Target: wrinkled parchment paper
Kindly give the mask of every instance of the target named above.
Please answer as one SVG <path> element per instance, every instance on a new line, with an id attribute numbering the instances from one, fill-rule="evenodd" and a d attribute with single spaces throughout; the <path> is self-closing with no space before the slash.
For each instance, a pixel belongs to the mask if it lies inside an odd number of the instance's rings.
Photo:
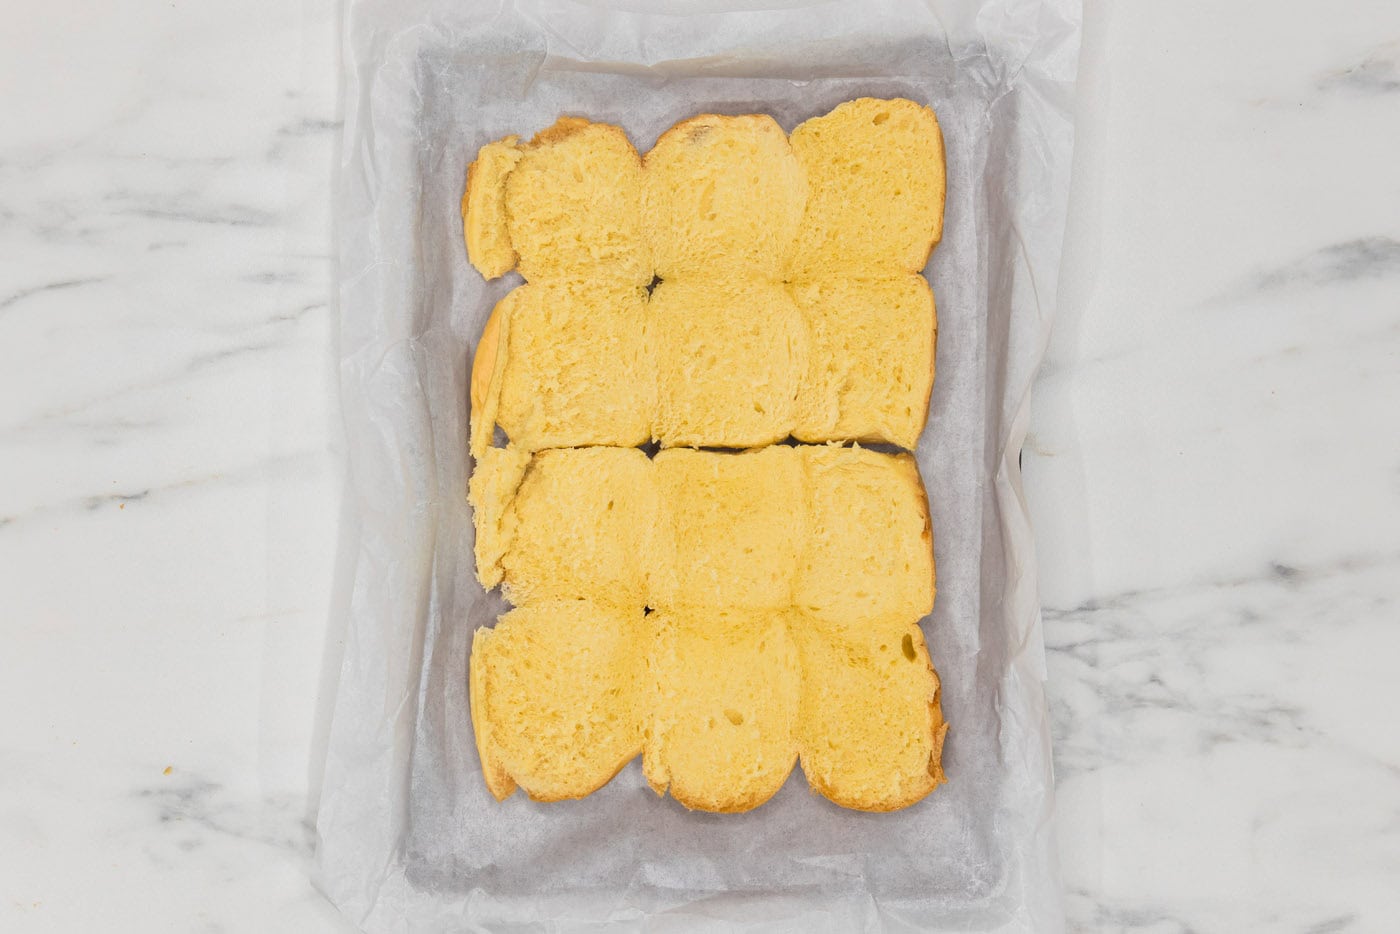
<path id="1" fill-rule="evenodd" d="M 1030 387 L 1053 312 L 1072 138 L 1071 108 L 1078 42 L 1078 0 L 879 0 L 861 3 L 690 0 L 661 15 L 642 0 L 352 0 L 347 14 L 346 118 L 339 204 L 341 387 L 349 472 L 339 593 L 345 639 L 318 821 L 318 884 L 366 931 L 744 930 L 833 932 L 926 930 L 1053 931 L 1063 927 L 1050 845 L 1051 773 L 1033 549 L 1017 473 Z M 939 586 L 934 614 L 923 623 L 943 686 L 948 784 L 914 807 L 887 815 L 848 812 L 810 794 L 799 769 L 769 804 L 742 816 L 692 813 L 648 790 L 636 761 L 600 792 L 578 802 L 536 805 L 520 794 L 498 805 L 483 785 L 469 723 L 466 674 L 471 633 L 504 609 L 473 577 L 471 514 L 466 504 L 469 359 L 491 306 L 520 280 L 485 281 L 466 263 L 458 209 L 467 164 L 481 144 L 511 133 L 527 137 L 567 113 L 622 125 L 643 153 L 670 124 L 700 112 L 772 114 L 787 130 L 845 100 L 862 96 L 906 96 L 934 107 L 945 134 L 949 182 L 944 237 L 927 270 L 938 304 L 937 381 L 918 459 L 932 504 Z"/>

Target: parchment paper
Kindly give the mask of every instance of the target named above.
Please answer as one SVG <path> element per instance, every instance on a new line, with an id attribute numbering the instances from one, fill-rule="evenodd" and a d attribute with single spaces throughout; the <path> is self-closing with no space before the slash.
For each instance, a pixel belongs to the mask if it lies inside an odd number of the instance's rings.
<path id="1" fill-rule="evenodd" d="M 1050 848 L 1051 772 L 1032 546 L 1017 470 L 1031 384 L 1053 311 L 1072 137 L 1071 109 L 1079 30 L 1076 0 L 1007 0 L 799 4 L 754 0 L 750 9 L 698 0 L 658 14 L 617 2 L 424 0 L 351 2 L 347 17 L 344 151 L 339 199 L 341 387 L 349 471 L 339 594 L 346 642 L 328 745 L 318 825 L 318 884 L 366 931 L 760 930 L 764 931 L 1057 930 L 1063 926 Z M 465 261 L 458 207 L 466 166 L 482 143 L 512 133 L 527 137 L 567 112 L 622 125 L 643 153 L 671 123 L 701 112 L 772 114 L 785 128 L 859 95 L 905 96 L 933 106 L 943 127 L 949 167 L 945 233 L 927 271 L 938 302 L 939 336 L 931 416 L 917 453 L 933 511 L 939 594 L 924 630 L 943 685 L 948 783 L 916 806 L 884 816 L 846 811 L 810 794 L 799 769 L 771 802 L 743 816 L 693 813 L 647 789 L 636 761 L 600 792 L 578 802 L 538 805 L 519 795 L 497 805 L 482 782 L 468 716 L 466 670 L 471 633 L 504 609 L 472 576 L 472 520 L 466 503 L 469 358 L 490 309 L 519 279 L 485 282 Z"/>

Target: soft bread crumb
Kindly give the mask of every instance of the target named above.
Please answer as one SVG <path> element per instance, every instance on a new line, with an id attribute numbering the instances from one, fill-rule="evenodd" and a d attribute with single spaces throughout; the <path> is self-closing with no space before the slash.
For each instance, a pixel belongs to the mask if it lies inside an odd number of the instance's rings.
<path id="1" fill-rule="evenodd" d="M 798 399 L 793 436 L 806 443 L 851 440 L 893 444 L 912 451 L 926 422 L 934 375 L 936 321 L 933 294 L 923 276 L 907 274 L 874 279 L 831 277 L 793 284 L 790 289 L 805 325 L 809 350 Z"/>
<path id="2" fill-rule="evenodd" d="M 654 643 L 630 646 L 648 661 L 652 688 L 637 702 L 650 730 L 645 771 L 653 786 L 698 809 L 732 811 L 758 806 L 780 787 L 792 761 L 785 754 L 788 688 L 803 697 L 794 735 L 813 787 L 843 806 L 881 811 L 913 803 L 942 781 L 938 755 L 944 729 L 933 670 L 916 621 L 931 609 L 935 581 L 927 503 L 914 458 L 840 446 L 773 446 L 738 454 L 682 449 L 663 450 L 650 460 L 637 449 L 600 447 L 537 452 L 523 469 L 513 448 L 494 449 L 478 471 L 497 471 L 505 505 L 476 490 L 478 521 L 492 510 L 502 515 L 497 546 L 509 597 L 537 616 L 546 612 L 574 620 L 587 607 L 586 627 L 653 608 Z M 538 797 L 586 795 L 600 772 L 588 771 L 574 784 L 554 775 L 546 785 L 519 750 L 482 759 L 489 784 L 498 795 L 518 782 Z M 500 730 L 532 731 L 530 707 L 520 704 L 485 706 L 473 700 L 479 740 L 496 749 Z M 792 644 L 803 652 L 800 675 L 787 661 Z M 514 658 L 512 643 L 490 643 L 502 659 Z M 481 684 L 495 683 L 478 670 L 479 644 L 471 662 Z M 479 567 L 486 568 L 487 549 L 478 533 Z M 752 729 L 708 734 L 725 723 Z M 731 766 L 714 768 L 717 755 Z"/>
<path id="3" fill-rule="evenodd" d="M 488 276 L 503 271 L 512 255 L 530 283 L 580 292 L 631 288 L 647 292 L 644 363 L 636 370 L 637 348 L 620 347 L 615 315 L 601 310 L 589 325 L 593 299 L 572 303 L 573 315 L 544 311 L 514 357 L 540 352 L 539 364 L 519 363 L 507 384 L 513 404 L 473 414 L 475 452 L 500 418 L 552 421 L 549 432 L 500 423 L 515 443 L 534 448 L 599 444 L 634 444 L 643 424 L 663 445 L 745 448 L 784 440 L 882 442 L 913 449 L 927 418 L 936 331 L 932 294 L 918 276 L 941 233 L 945 182 L 942 136 L 932 111 L 909 100 L 861 98 L 804 123 L 787 138 L 771 117 L 701 115 L 671 127 L 642 160 L 620 128 L 567 116 L 522 145 L 514 137 L 484 146 L 470 172 L 463 208 L 473 260 Z M 554 400 L 559 380 L 554 364 L 570 361 L 600 391 L 596 397 Z M 615 424 L 608 404 L 650 407 Z"/>
<path id="4" fill-rule="evenodd" d="M 529 282 L 565 278 L 605 278 L 641 286 L 651 279 L 651 265 L 645 254 L 641 226 L 641 159 L 623 131 L 619 127 L 566 117 L 534 137 L 505 179 L 505 211 L 511 244 L 519 254 L 518 269 Z"/>
<path id="5" fill-rule="evenodd" d="M 920 628 L 896 618 L 884 620 L 859 631 L 829 627 L 809 617 L 793 627 L 802 667 L 798 738 L 801 765 L 813 790 L 842 806 L 867 811 L 894 811 L 920 800 L 945 780 L 940 753 L 947 728 L 939 701 L 939 682 L 930 661 Z"/>
<path id="6" fill-rule="evenodd" d="M 652 540 L 657 524 L 658 498 L 655 471 L 643 451 L 630 448 L 596 448 L 545 450 L 535 457 L 504 520 L 511 547 L 501 558 L 507 595 L 513 604 L 526 605 L 547 598 L 578 598 L 625 608 L 638 608 L 648 604 L 646 564 L 642 558 L 654 552 Z"/>
<path id="7" fill-rule="evenodd" d="M 643 731 L 642 703 L 647 623 L 640 608 L 628 611 L 577 600 L 548 600 L 504 614 L 493 629 L 479 629 L 473 639 L 470 698 L 478 749 L 490 789 L 501 800 L 519 785 L 535 800 L 552 801 L 585 796 L 603 785 L 641 751 Z"/>
<path id="8" fill-rule="evenodd" d="M 509 309 L 518 299 L 513 291 L 495 306 L 485 325 L 473 356 L 469 392 L 471 407 L 469 430 L 469 447 L 471 455 L 481 461 L 484 451 L 492 445 L 499 414 L 499 406 L 506 348 L 508 341 Z M 527 452 L 532 449 L 523 444 L 517 444 L 518 448 Z"/>
<path id="9" fill-rule="evenodd" d="M 651 606 L 782 610 L 792 605 L 792 588 L 805 538 L 805 502 L 802 458 L 797 448 L 772 446 L 753 451 L 733 454 L 677 449 L 661 451 L 653 461 L 659 494 L 658 532 L 661 538 L 649 575 Z"/>
<path id="10" fill-rule="evenodd" d="M 468 500 L 473 509 L 475 533 L 474 552 L 477 576 L 483 587 L 489 590 L 503 580 L 502 559 L 512 545 L 505 528 L 507 512 L 516 500 L 516 493 L 531 459 L 529 452 L 517 447 L 508 446 L 503 448 L 488 447 L 479 453 L 468 484 Z"/>
<path id="11" fill-rule="evenodd" d="M 688 808 L 720 812 L 746 811 L 762 804 L 781 788 L 797 759 L 798 661 L 784 613 L 765 614 L 723 609 L 685 612 L 658 611 L 649 664 L 650 710 L 644 752 L 644 770 L 648 781 L 659 794 L 667 791 Z"/>
<path id="12" fill-rule="evenodd" d="M 789 269 L 789 278 L 796 281 L 841 274 L 859 277 L 919 271 L 927 264 L 931 250 L 940 238 L 946 181 L 941 131 L 932 110 L 911 101 L 864 98 L 841 104 L 828 114 L 804 122 L 791 133 L 791 146 L 808 176 L 809 196 Z"/>
<path id="13" fill-rule="evenodd" d="M 649 308 L 659 378 L 654 436 L 665 446 L 715 446 L 745 448 L 771 444 L 789 436 L 796 422 L 797 393 L 807 358 L 807 334 L 799 312 L 785 288 L 758 280 L 742 279 L 666 280 L 652 292 Z"/>
<path id="14" fill-rule="evenodd" d="M 592 445 L 636 446 L 650 441 L 656 402 L 656 377 L 644 291 L 638 286 L 604 280 L 597 281 L 529 283 L 511 292 L 496 311 L 507 318 L 504 343 L 495 360 L 500 369 L 498 402 L 493 420 L 514 444 L 530 449 Z"/>
<path id="15" fill-rule="evenodd" d="M 662 134 L 643 162 L 643 225 L 656 274 L 664 279 L 694 276 L 756 276 L 778 280 L 783 274 L 807 199 L 806 177 L 782 129 L 767 115 L 722 116 L 707 114 L 680 122 Z"/>
<path id="16" fill-rule="evenodd" d="M 882 619 L 918 620 L 931 611 L 934 599 L 934 568 L 931 525 L 924 488 L 914 459 L 908 455 L 891 455 L 855 448 L 805 446 L 793 449 L 803 454 L 808 502 L 806 542 L 792 592 L 796 607 L 830 624 L 858 630 Z"/>
<path id="17" fill-rule="evenodd" d="M 913 459 L 852 448 L 775 446 L 776 441 L 871 441 L 913 448 L 925 423 L 933 377 L 936 323 L 932 294 L 919 273 L 941 234 L 944 181 L 942 138 L 932 112 L 910 101 L 860 99 L 801 125 L 788 139 L 768 116 L 700 116 L 671 128 L 642 162 L 620 128 L 565 117 L 524 145 L 513 137 L 484 146 L 470 169 L 462 208 L 469 258 L 488 278 L 516 267 L 529 282 L 503 299 L 489 319 L 472 364 L 470 442 L 478 575 L 486 588 L 501 583 L 518 608 L 476 635 L 469 666 L 472 716 L 486 785 L 500 799 L 520 786 L 539 801 L 586 796 L 642 750 L 647 781 L 689 807 L 730 813 L 759 806 L 781 787 L 799 754 L 811 787 L 842 806 L 877 811 L 908 806 L 943 781 L 940 691 L 917 620 L 933 605 L 934 571 L 927 501 Z M 637 447 L 650 439 L 666 447 L 651 461 Z M 688 449 L 703 446 L 760 449 L 736 454 Z M 498 427 L 510 443 L 491 446 Z"/>
<path id="18" fill-rule="evenodd" d="M 517 136 L 510 136 L 483 146 L 468 168 L 466 185 L 461 206 L 467 252 L 470 261 L 486 279 L 502 276 L 516 266 L 518 256 L 512 244 L 507 224 L 505 204 L 505 179 L 521 158 Z"/>

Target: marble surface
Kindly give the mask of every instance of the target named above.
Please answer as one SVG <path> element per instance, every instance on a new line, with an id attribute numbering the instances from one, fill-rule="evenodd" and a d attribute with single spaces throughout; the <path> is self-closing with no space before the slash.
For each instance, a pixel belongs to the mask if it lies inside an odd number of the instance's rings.
<path id="1" fill-rule="evenodd" d="M 1400 169 L 1400 9 L 1393 4 L 1218 3 L 1089 2 L 1086 15 L 1083 110 L 1060 318 L 1037 394 L 1025 456 L 1026 485 L 1039 539 L 1059 791 L 1059 832 L 1071 928 L 1089 931 L 1393 931 L 1400 922 L 1400 677 Z M 322 674 L 339 647 L 325 637 L 339 499 L 330 340 L 330 190 L 336 138 L 338 10 L 330 2 L 139 2 L 103 5 L 12 0 L 0 61 L 0 706 L 0 931 L 347 931 L 307 881 L 326 692 Z"/>
<path id="2" fill-rule="evenodd" d="M 1037 530 L 1055 740 L 1059 824 L 1070 917 L 1085 931 L 1400 931 L 1400 682 L 1393 665 L 1400 652 L 1400 160 L 1400 5 L 1375 3 L 1336 8 L 1294 3 L 1193 3 L 1090 4 L 1082 69 L 1085 104 L 1062 311 L 1038 388 L 1024 458 L 1027 491 Z"/>

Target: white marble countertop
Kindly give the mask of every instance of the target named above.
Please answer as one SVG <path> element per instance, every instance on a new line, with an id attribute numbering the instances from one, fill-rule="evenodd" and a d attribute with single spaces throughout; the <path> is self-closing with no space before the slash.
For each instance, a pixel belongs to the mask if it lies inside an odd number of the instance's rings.
<path id="1" fill-rule="evenodd" d="M 1090 2 L 1086 15 L 1083 112 L 1060 319 L 1037 395 L 1024 466 L 1039 542 L 1059 785 L 1059 832 L 1072 928 L 1099 931 L 1396 931 L 1400 918 L 1400 487 L 1400 8 L 1393 4 L 1221 3 Z M 338 503 L 330 341 L 330 187 L 337 127 L 337 11 L 329 2 L 138 2 L 115 5 L 14 1 L 0 45 L 0 710 L 0 931 L 341 931 L 349 928 L 308 884 L 311 804 L 325 722 L 322 677 Z"/>

